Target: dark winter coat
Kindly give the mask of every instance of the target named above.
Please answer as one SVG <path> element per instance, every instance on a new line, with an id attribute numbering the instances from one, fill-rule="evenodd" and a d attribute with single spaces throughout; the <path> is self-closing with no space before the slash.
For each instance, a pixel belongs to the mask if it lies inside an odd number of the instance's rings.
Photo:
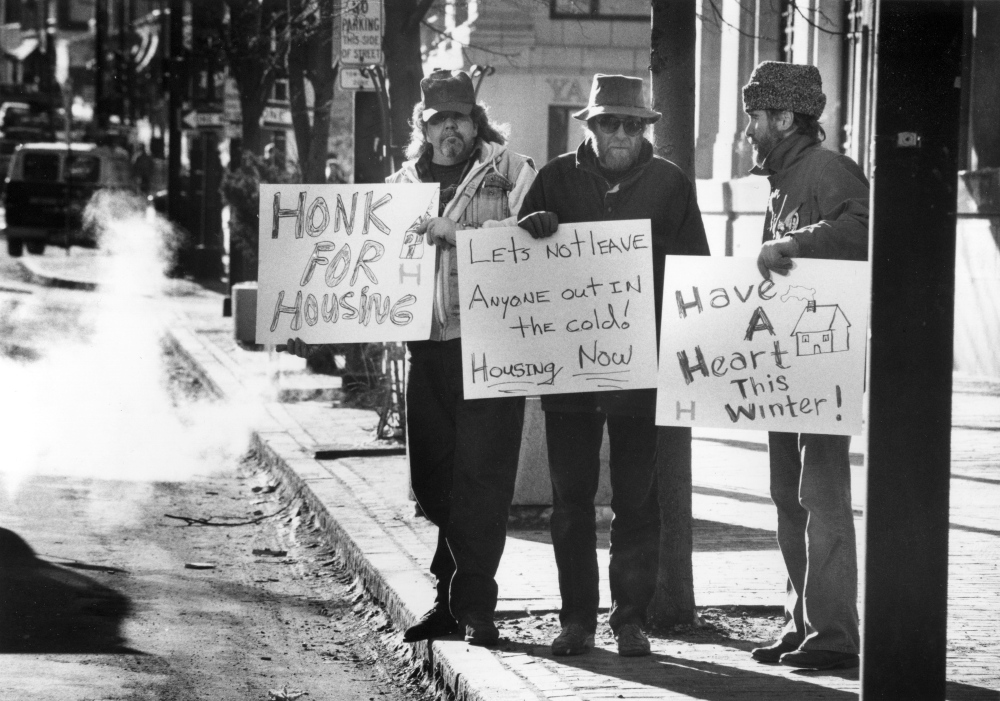
<path id="1" fill-rule="evenodd" d="M 862 261 L 868 258 L 869 184 L 861 168 L 847 156 L 822 148 L 818 142 L 804 135 L 797 134 L 780 141 L 767 156 L 762 166 L 752 169 L 751 174 L 767 176 L 771 185 L 770 200 L 765 218 L 764 241 L 793 235 L 798 243 L 798 257 Z"/>
<path id="2" fill-rule="evenodd" d="M 541 169 L 522 203 L 519 218 L 536 211 L 554 211 L 561 224 L 580 222 L 649 219 L 651 226 L 656 319 L 658 337 L 663 284 L 665 255 L 709 255 L 709 250 L 694 186 L 678 166 L 653 154 L 652 147 L 647 141 L 643 143 L 637 165 L 615 187 L 602 175 L 589 140 L 585 140 L 575 152 L 557 157 Z M 598 411 L 611 414 L 655 416 L 656 389 L 631 390 L 543 395 L 542 400 L 543 409 L 559 411 Z"/>

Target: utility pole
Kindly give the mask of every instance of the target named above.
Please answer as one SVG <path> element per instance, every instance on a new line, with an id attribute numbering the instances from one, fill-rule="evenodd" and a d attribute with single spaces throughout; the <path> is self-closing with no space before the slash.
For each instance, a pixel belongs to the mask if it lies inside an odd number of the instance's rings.
<path id="1" fill-rule="evenodd" d="M 186 91 L 187 69 L 184 42 L 184 0 L 169 0 L 169 47 L 168 74 L 169 96 L 168 141 L 168 217 L 172 222 L 179 224 L 186 221 L 184 200 L 182 196 L 181 163 L 182 147 L 181 116 Z"/>
<path id="2" fill-rule="evenodd" d="M 657 472 L 661 525 L 660 529 L 659 562 L 656 591 L 650 610 L 650 621 L 656 628 L 668 628 L 674 625 L 691 623 L 696 618 L 693 580 L 692 485 L 691 428 L 660 426 L 658 430 Z M 662 113 L 662 117 L 654 126 L 656 154 L 677 164 L 694 182 L 695 112 L 695 88 L 696 0 L 653 0 L 650 61 L 653 109 Z"/>
<path id="3" fill-rule="evenodd" d="M 95 108 L 94 121 L 99 131 L 104 129 L 107 125 L 108 110 L 105 84 L 107 69 L 108 10 L 107 4 L 109 0 L 95 0 L 95 57 L 94 72 Z"/>
<path id="4" fill-rule="evenodd" d="M 958 153 L 963 41 L 963 2 L 952 0 L 880 0 L 876 9 L 875 130 L 870 253 L 872 286 L 869 368 L 869 420 L 861 684 L 861 700 L 944 701 L 945 695 L 951 416 Z"/>

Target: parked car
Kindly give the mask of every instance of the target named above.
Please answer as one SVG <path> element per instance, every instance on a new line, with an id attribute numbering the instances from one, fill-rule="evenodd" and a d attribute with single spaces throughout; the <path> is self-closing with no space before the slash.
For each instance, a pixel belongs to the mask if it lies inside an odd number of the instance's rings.
<path id="1" fill-rule="evenodd" d="M 0 104 L 0 178 L 6 177 L 10 160 L 15 149 L 25 143 L 49 142 L 56 141 L 55 110 L 48 104 L 18 100 L 5 101 Z"/>
<path id="2" fill-rule="evenodd" d="M 32 143 L 22 145 L 13 154 L 5 184 L 3 200 L 6 211 L 6 234 L 8 252 L 12 257 L 20 256 L 25 246 L 31 254 L 42 254 L 48 244 L 68 247 L 74 245 L 95 247 L 97 241 L 95 227 L 90 223 L 84 226 L 84 209 L 96 193 L 114 190 L 137 192 L 137 184 L 132 180 L 129 156 L 124 150 L 90 144 Z"/>

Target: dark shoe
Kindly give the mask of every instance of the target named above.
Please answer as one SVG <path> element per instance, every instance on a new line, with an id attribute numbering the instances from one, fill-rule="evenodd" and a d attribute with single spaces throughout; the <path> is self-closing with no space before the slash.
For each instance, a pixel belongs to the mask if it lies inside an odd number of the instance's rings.
<path id="1" fill-rule="evenodd" d="M 650 655 L 651 649 L 649 641 L 639 625 L 630 623 L 622 626 L 615 636 L 618 644 L 618 655 L 625 657 L 636 657 Z"/>
<path id="2" fill-rule="evenodd" d="M 552 641 L 551 648 L 553 656 L 574 656 L 583 654 L 594 647 L 595 641 L 595 634 L 587 631 L 581 624 L 571 623 L 562 628 L 561 633 Z"/>
<path id="3" fill-rule="evenodd" d="M 457 621 L 444 606 L 436 605 L 423 615 L 419 621 L 404 632 L 403 642 L 411 643 L 434 638 L 445 637 L 457 634 L 460 629 Z"/>
<path id="4" fill-rule="evenodd" d="M 780 664 L 801 669 L 820 670 L 857 667 L 859 663 L 859 658 L 858 654 L 823 650 L 799 650 L 787 653 L 780 657 Z"/>
<path id="5" fill-rule="evenodd" d="M 798 644 L 782 640 L 778 640 L 770 645 L 753 649 L 750 654 L 757 662 L 777 664 L 782 655 L 792 652 L 798 649 Z"/>
<path id="6" fill-rule="evenodd" d="M 471 613 L 462 617 L 461 623 L 465 633 L 465 641 L 471 645 L 482 646 L 495 646 L 499 640 L 499 632 L 493 620 L 492 614 L 482 613 Z"/>

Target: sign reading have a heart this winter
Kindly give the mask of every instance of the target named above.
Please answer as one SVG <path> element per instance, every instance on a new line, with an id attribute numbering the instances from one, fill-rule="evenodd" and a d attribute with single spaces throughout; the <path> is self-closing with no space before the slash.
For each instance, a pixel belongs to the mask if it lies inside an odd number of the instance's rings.
<path id="1" fill-rule="evenodd" d="M 763 280 L 753 258 L 721 258 L 667 256 L 662 314 L 656 421 L 659 425 L 708 427 L 846 435 L 861 434 L 870 282 L 868 263 L 806 259 L 796 259 L 788 276 L 773 274 L 771 280 Z"/>

